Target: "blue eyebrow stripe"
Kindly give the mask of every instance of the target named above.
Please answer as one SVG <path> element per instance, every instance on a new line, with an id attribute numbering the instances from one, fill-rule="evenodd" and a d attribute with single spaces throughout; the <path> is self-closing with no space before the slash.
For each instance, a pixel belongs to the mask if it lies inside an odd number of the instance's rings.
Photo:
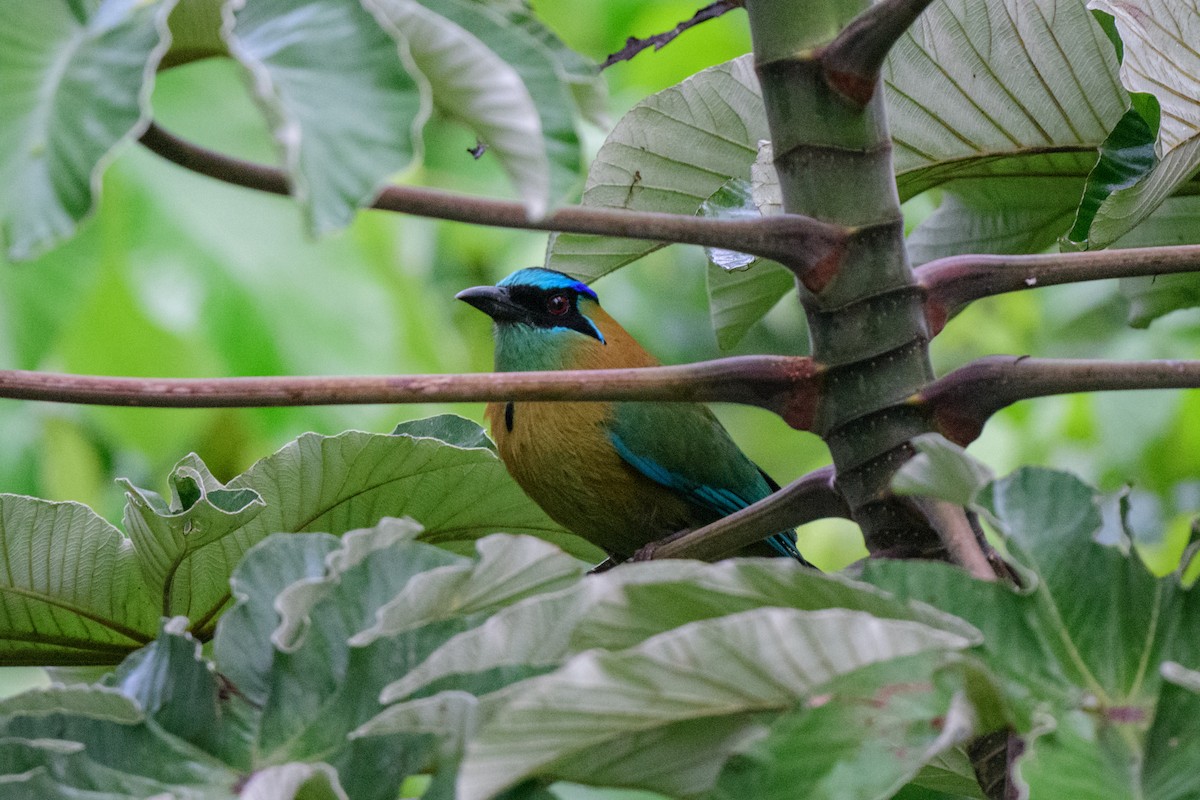
<path id="1" fill-rule="evenodd" d="M 597 293 L 584 283 L 563 273 L 547 269 L 534 267 L 518 270 L 500 281 L 498 285 L 503 286 L 524 285 L 546 290 L 565 289 L 573 290 L 599 303 Z"/>

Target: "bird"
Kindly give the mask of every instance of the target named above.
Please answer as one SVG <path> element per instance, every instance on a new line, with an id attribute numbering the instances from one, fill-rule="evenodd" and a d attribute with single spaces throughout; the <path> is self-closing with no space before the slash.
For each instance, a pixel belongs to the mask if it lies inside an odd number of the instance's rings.
<path id="1" fill-rule="evenodd" d="M 489 403 L 485 413 L 501 460 L 520 487 L 558 524 L 601 548 L 617 563 L 635 556 L 644 546 L 679 531 L 709 524 L 778 490 L 778 485 L 743 453 L 711 411 L 699 403 L 510 401 Z M 494 286 L 479 286 L 460 291 L 455 297 L 492 317 L 496 372 L 649 367 L 660 363 L 602 308 L 595 290 L 565 273 L 538 267 L 517 270 Z M 794 531 L 782 531 L 739 551 L 737 555 L 789 557 L 811 567 L 796 548 Z"/>

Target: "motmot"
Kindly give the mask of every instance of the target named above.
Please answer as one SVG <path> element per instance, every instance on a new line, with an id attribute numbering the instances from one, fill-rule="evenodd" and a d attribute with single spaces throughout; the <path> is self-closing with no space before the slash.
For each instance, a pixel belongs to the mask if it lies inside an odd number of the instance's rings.
<path id="1" fill-rule="evenodd" d="M 500 458 L 519 485 L 556 522 L 599 547 L 617 561 L 629 558 L 646 545 L 676 532 L 703 526 L 761 499 L 779 487 L 741 451 L 708 407 L 697 403 L 509 401 L 488 404 L 486 413 Z M 478 286 L 455 295 L 493 318 L 496 372 L 620 368 L 657 366 L 659 362 L 602 308 L 595 290 L 562 272 L 529 267 L 513 273 L 494 286 Z M 796 548 L 794 531 L 782 531 L 740 551 L 738 555 L 785 556 L 807 564 Z"/>

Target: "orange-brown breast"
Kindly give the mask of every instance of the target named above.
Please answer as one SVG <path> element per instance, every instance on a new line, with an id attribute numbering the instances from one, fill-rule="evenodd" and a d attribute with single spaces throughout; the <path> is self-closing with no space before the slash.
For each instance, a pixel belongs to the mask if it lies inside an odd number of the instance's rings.
<path id="1" fill-rule="evenodd" d="M 612 554 L 629 557 L 642 546 L 665 535 L 700 523 L 694 508 L 626 463 L 616 452 L 608 434 L 614 404 L 607 402 L 521 402 L 489 404 L 486 412 L 500 456 L 517 482 L 555 521 Z M 654 366 L 659 363 L 599 306 L 589 307 L 588 314 L 606 339 L 606 344 L 581 334 L 563 364 L 566 368 L 593 369 Z"/>

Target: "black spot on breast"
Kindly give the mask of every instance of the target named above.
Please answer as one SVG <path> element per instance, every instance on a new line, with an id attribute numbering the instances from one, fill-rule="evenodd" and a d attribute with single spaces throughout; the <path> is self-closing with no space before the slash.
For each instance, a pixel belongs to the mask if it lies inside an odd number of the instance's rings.
<path id="1" fill-rule="evenodd" d="M 505 416 L 505 425 L 508 432 L 512 432 L 514 424 L 514 415 L 515 407 L 513 402 L 509 401 L 505 406 L 504 414 Z"/>

